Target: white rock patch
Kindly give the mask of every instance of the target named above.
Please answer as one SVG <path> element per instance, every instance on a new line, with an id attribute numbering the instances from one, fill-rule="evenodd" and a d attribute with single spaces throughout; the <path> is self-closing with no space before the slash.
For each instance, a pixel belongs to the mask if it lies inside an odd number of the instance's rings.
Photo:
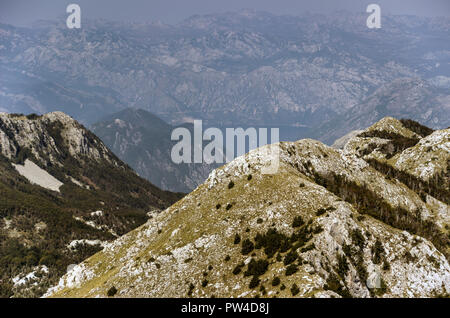
<path id="1" fill-rule="evenodd" d="M 47 172 L 28 159 L 26 159 L 23 165 L 16 164 L 12 164 L 19 173 L 23 176 L 31 183 L 38 185 L 42 187 L 53 191 L 60 192 L 60 187 L 64 184 L 52 176 Z"/>
<path id="2" fill-rule="evenodd" d="M 76 249 L 77 245 L 84 245 L 82 244 L 89 245 L 99 245 L 103 247 L 108 243 L 100 240 L 92 240 L 84 239 L 80 239 L 78 240 L 74 240 L 70 242 L 67 246 L 70 249 Z"/>
<path id="3" fill-rule="evenodd" d="M 103 216 L 103 212 L 100 210 L 90 213 L 91 216 L 99 216 L 99 217 Z"/>
<path id="4" fill-rule="evenodd" d="M 59 282 L 56 286 L 51 288 L 42 296 L 43 298 L 48 297 L 53 293 L 65 287 L 72 288 L 79 287 L 81 284 L 83 282 L 93 278 L 95 276 L 94 272 L 86 268 L 85 264 L 80 264 L 75 266 L 72 270 L 62 277 Z"/>
<path id="5" fill-rule="evenodd" d="M 36 276 L 37 272 L 41 272 L 47 274 L 48 274 L 48 270 L 47 266 L 43 265 L 41 266 L 37 266 L 29 273 L 25 275 L 19 275 L 13 278 L 12 280 L 14 284 L 15 287 L 20 286 L 26 284 L 33 281 L 36 286 L 37 284 L 38 277 Z"/>

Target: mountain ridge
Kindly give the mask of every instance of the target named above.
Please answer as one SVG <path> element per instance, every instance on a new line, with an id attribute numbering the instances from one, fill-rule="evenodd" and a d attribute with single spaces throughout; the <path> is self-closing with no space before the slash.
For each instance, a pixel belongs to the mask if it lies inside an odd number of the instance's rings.
<path id="1" fill-rule="evenodd" d="M 192 17 L 179 26 L 165 27 L 107 22 L 87 23 L 79 36 L 67 29 L 62 22 L 54 23 L 43 29 L 29 30 L 7 26 L 2 27 L 0 64 L 2 89 L 0 96 L 0 108 L 23 112 L 46 112 L 56 109 L 64 110 L 82 122 L 91 124 L 106 114 L 116 112 L 126 107 L 136 107 L 148 110 L 172 124 L 179 124 L 187 117 L 203 119 L 210 126 L 243 125 L 306 125 L 313 130 L 323 122 L 343 113 L 353 106 L 360 103 L 382 85 L 386 85 L 399 78 L 420 78 L 430 83 L 445 84 L 448 72 L 448 43 L 445 32 L 438 32 L 449 28 L 448 19 L 427 19 L 386 15 L 384 27 L 376 33 L 367 29 L 364 14 L 341 13 L 324 16 L 308 15 L 297 17 L 279 16 L 255 12 L 246 14 L 232 13 Z M 443 128 L 445 119 L 438 114 L 436 123 L 430 121 L 434 128 Z M 420 116 L 415 118 L 406 110 L 402 117 L 421 120 Z M 448 87 L 447 93 L 441 104 L 448 104 Z M 398 116 L 393 113 L 384 115 Z"/>
<path id="2" fill-rule="evenodd" d="M 213 171 L 205 183 L 178 202 L 140 227 L 112 243 L 101 252 L 86 260 L 62 278 L 45 296 L 52 297 L 311 297 L 435 297 L 448 295 L 450 289 L 449 280 L 448 205 L 428 195 L 422 199 L 419 190 L 404 183 L 395 175 L 386 175 L 349 150 L 336 150 L 310 138 L 294 142 L 283 142 L 271 145 L 280 151 L 280 163 L 278 171 L 273 174 L 261 174 L 261 168 L 271 163 L 272 158 L 264 150 L 267 146 L 252 151 Z M 387 127 L 386 123 L 398 123 L 389 118 L 374 127 Z M 445 148 L 433 148 L 434 152 L 449 156 Z M 403 129 L 403 133 L 416 134 L 413 130 Z"/>

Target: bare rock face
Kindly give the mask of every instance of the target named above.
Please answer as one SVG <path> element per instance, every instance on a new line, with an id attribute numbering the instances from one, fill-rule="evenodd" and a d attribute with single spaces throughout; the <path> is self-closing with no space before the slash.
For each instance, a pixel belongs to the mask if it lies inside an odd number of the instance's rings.
<path id="1" fill-rule="evenodd" d="M 39 161 L 43 164 L 61 164 L 63 155 L 68 155 L 81 160 L 88 158 L 97 161 L 104 160 L 114 165 L 119 165 L 119 161 L 106 147 L 102 142 L 71 117 L 61 112 L 53 112 L 40 116 L 34 116 L 12 115 L 4 113 L 0 113 L 0 125 L 1 129 L 0 138 L 0 152 L 7 158 L 11 159 L 18 155 L 21 149 L 28 149 L 35 157 Z M 61 148 L 65 148 L 68 154 L 64 154 Z"/>
<path id="2" fill-rule="evenodd" d="M 448 214 L 448 204 L 440 201 L 440 210 L 428 200 L 423 201 L 417 189 L 393 176 L 388 176 L 358 155 L 349 151 L 333 149 L 315 140 L 306 139 L 295 142 L 274 144 L 267 153 L 267 146 L 255 150 L 212 172 L 206 182 L 174 205 L 149 220 L 142 226 L 111 243 L 102 251 L 77 266 L 45 295 L 55 297 L 106 297 L 109 289 L 113 287 L 117 290 L 116 297 L 274 297 L 433 297 L 447 295 L 450 291 L 450 268 L 448 260 L 448 224 L 443 215 Z M 275 148 L 279 153 L 279 168 L 274 174 L 264 174 L 261 170 L 274 160 Z M 393 119 L 386 119 L 377 126 L 383 126 Z"/>

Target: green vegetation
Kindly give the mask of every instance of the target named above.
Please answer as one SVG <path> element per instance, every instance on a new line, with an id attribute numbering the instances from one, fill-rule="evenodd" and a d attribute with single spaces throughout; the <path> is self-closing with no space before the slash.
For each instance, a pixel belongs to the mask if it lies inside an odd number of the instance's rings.
<path id="1" fill-rule="evenodd" d="M 343 176 L 332 173 L 324 177 L 314 172 L 315 181 L 319 184 L 324 186 L 330 191 L 352 204 L 358 211 L 369 215 L 393 227 L 427 238 L 443 253 L 449 258 L 447 247 L 450 243 L 450 238 L 438 228 L 436 224 L 431 220 L 424 221 L 420 216 L 420 212 L 411 213 L 400 207 L 393 207 L 377 194 L 369 190 L 366 186 L 360 185 L 352 181 L 348 180 Z M 357 244 L 364 244 L 364 240 L 361 236 L 360 239 L 356 238 Z"/>
<path id="2" fill-rule="evenodd" d="M 267 260 L 259 260 L 255 261 L 253 258 L 249 263 L 248 266 L 247 271 L 244 272 L 244 276 L 260 276 L 264 274 L 267 271 L 269 264 Z"/>
<path id="3" fill-rule="evenodd" d="M 255 237 L 255 248 L 257 249 L 264 248 L 264 251 L 268 258 L 272 258 L 275 254 L 278 251 L 282 253 L 288 251 L 292 246 L 291 241 L 290 243 L 290 238 L 285 235 L 281 233 L 277 232 L 277 229 L 271 228 L 264 234 L 258 233 Z"/>
<path id="4" fill-rule="evenodd" d="M 320 225 L 319 225 L 313 229 L 312 233 L 314 234 L 318 234 L 322 232 L 323 232 L 323 227 Z"/>
<path id="5" fill-rule="evenodd" d="M 279 285 L 281 281 L 279 277 L 274 277 L 271 283 L 272 287 L 273 285 L 274 287 Z"/>
<path id="6" fill-rule="evenodd" d="M 253 276 L 249 284 L 249 288 L 252 289 L 256 288 L 259 284 L 260 283 L 260 279 L 256 276 Z"/>
<path id="7" fill-rule="evenodd" d="M 368 159 L 367 162 L 375 169 L 389 177 L 399 180 L 419 195 L 420 195 L 423 201 L 426 201 L 426 194 L 428 194 L 443 202 L 450 205 L 450 158 L 448 161 L 446 170 L 433 176 L 429 181 L 424 181 L 421 179 L 404 171 L 399 170 L 388 164 L 374 159 Z"/>
<path id="8" fill-rule="evenodd" d="M 298 256 L 297 252 L 292 250 L 287 254 L 286 255 L 284 259 L 284 265 L 289 265 L 297 260 Z"/>
<path id="9" fill-rule="evenodd" d="M 30 120 L 34 120 L 38 119 L 42 117 L 41 115 L 38 115 L 34 113 L 30 114 L 25 117 Z"/>
<path id="10" fill-rule="evenodd" d="M 379 150 L 384 154 L 385 154 L 387 159 L 391 158 L 397 153 L 414 146 L 418 143 L 420 139 L 416 138 L 409 138 L 395 133 L 384 131 L 374 130 L 366 131 L 358 135 L 358 137 L 364 137 L 362 138 L 372 137 L 376 137 L 384 139 L 389 139 L 390 141 L 389 143 L 381 145 Z M 373 146 L 365 152 L 360 155 L 365 155 L 373 151 L 378 145 L 372 144 Z"/>
<path id="11" fill-rule="evenodd" d="M 292 296 L 296 296 L 300 291 L 300 290 L 296 284 L 294 283 L 291 288 L 290 290 L 292 295 Z"/>
<path id="12" fill-rule="evenodd" d="M 261 290 L 262 295 L 266 295 L 267 292 L 266 291 L 265 286 L 261 285 L 260 288 L 260 292 Z"/>
<path id="13" fill-rule="evenodd" d="M 298 270 L 298 269 L 297 265 L 293 264 L 290 264 L 286 269 L 285 274 L 286 276 L 290 276 L 297 272 Z"/>
<path id="14" fill-rule="evenodd" d="M 107 292 L 107 296 L 110 297 L 112 297 L 116 295 L 118 291 L 116 288 L 117 287 L 112 286 Z"/>
<path id="15" fill-rule="evenodd" d="M 360 229 L 353 229 L 351 232 L 351 238 L 354 244 L 358 246 L 361 250 L 364 248 L 365 244 L 365 238 Z"/>
<path id="16" fill-rule="evenodd" d="M 322 208 L 318 209 L 316 212 L 316 216 L 320 216 L 326 213 L 327 212 L 326 209 Z"/>
<path id="17" fill-rule="evenodd" d="M 247 255 L 254 250 L 254 244 L 249 239 L 245 239 L 242 243 L 242 247 L 241 251 L 242 255 Z"/>
<path id="18" fill-rule="evenodd" d="M 349 268 L 346 257 L 344 255 L 338 254 L 337 255 L 338 265 L 337 272 L 342 279 L 344 279 L 348 272 Z"/>
<path id="19" fill-rule="evenodd" d="M 12 118 L 15 118 L 24 117 L 26 116 L 22 113 L 11 113 L 8 115 Z"/>
<path id="20" fill-rule="evenodd" d="M 187 295 L 190 297 L 192 296 L 192 293 L 195 288 L 194 284 L 192 283 L 190 283 Z"/>
<path id="21" fill-rule="evenodd" d="M 293 221 L 292 226 L 294 228 L 296 228 L 301 226 L 305 223 L 304 222 L 301 216 L 296 216 Z"/>
<path id="22" fill-rule="evenodd" d="M 311 223 L 307 222 L 309 223 L 306 225 L 302 225 L 298 231 L 293 233 L 290 238 L 290 241 L 293 245 L 292 249 L 295 250 L 302 247 L 303 246 L 312 238 L 311 229 Z"/>
<path id="23" fill-rule="evenodd" d="M 380 264 L 383 260 L 385 253 L 385 251 L 381 242 L 378 238 L 371 250 L 373 257 L 373 263 L 376 264 Z"/>
<path id="24" fill-rule="evenodd" d="M 312 243 L 311 244 L 307 246 L 302 248 L 301 251 L 301 253 L 304 253 L 309 251 L 315 249 L 315 245 L 316 244 Z"/>
<path id="25" fill-rule="evenodd" d="M 7 230 L 0 229 L 0 297 L 9 297 L 13 295 L 11 277 L 32 271 L 35 265 L 46 265 L 49 269 L 49 274 L 42 286 L 47 287 L 56 283 L 60 276 L 64 274 L 68 265 L 79 263 L 102 249 L 99 245 L 80 244 L 74 249 L 68 250 L 67 246 L 72 240 L 83 239 L 110 241 L 116 238 L 110 232 L 89 226 L 85 222 L 90 221 L 110 229 L 121 236 L 147 221 L 147 212 L 151 209 L 158 208 L 162 209 L 179 199 L 183 195 L 162 191 L 136 175 L 129 167 L 122 163 L 111 153 L 105 153 L 99 146 L 101 141 L 88 131 L 81 130 L 86 138 L 86 147 L 99 149 L 101 157 L 99 161 L 85 157 L 76 159 L 70 156 L 63 134 L 65 128 L 60 121 L 46 122 L 45 130 L 52 138 L 58 150 L 51 154 L 45 153 L 38 148 L 39 155 L 46 163 L 36 159 L 29 148 L 19 148 L 14 138 L 15 134 L 0 121 L 0 128 L 7 135 L 18 150 L 15 158 L 11 161 L 0 154 L 0 219 L 6 218 L 11 221 L 11 228 L 17 232 L 17 238 L 10 238 Z M 65 184 L 60 188 L 61 194 L 31 184 L 12 167 L 11 162 L 22 164 L 29 159 Z M 78 186 L 71 181 L 70 176 L 87 185 L 90 189 Z M 41 287 L 28 296 L 39 297 L 46 289 Z M 99 210 L 103 211 L 103 216 L 93 216 L 89 213 Z M 61 164 L 61 166 L 52 163 L 50 155 Z M 29 115 L 28 120 L 37 120 L 39 116 Z M 34 224 L 43 224 L 43 228 L 37 231 Z M 107 162 L 106 157 L 116 160 L 117 164 Z M 48 141 L 43 138 L 39 141 L 45 145 Z"/>
<path id="26" fill-rule="evenodd" d="M 414 255 L 411 254 L 410 251 L 406 251 L 404 255 L 403 256 L 409 264 L 410 263 L 414 263 L 418 261 L 418 258 Z"/>
<path id="27" fill-rule="evenodd" d="M 414 132 L 422 137 L 426 137 L 434 132 L 434 130 L 423 125 L 417 122 L 410 119 L 400 119 L 400 121 L 404 127 Z"/>
<path id="28" fill-rule="evenodd" d="M 237 265 L 236 266 L 233 270 L 232 273 L 235 275 L 239 275 L 237 274 L 241 273 L 242 269 L 245 265 L 244 263 L 241 263 Z"/>
<path id="29" fill-rule="evenodd" d="M 324 284 L 324 289 L 326 290 L 330 290 L 335 292 L 341 296 L 345 298 L 351 298 L 352 296 L 349 292 L 345 287 L 341 285 L 341 283 L 339 279 L 335 274 L 331 273 L 330 272 L 327 278 L 325 286 Z"/>

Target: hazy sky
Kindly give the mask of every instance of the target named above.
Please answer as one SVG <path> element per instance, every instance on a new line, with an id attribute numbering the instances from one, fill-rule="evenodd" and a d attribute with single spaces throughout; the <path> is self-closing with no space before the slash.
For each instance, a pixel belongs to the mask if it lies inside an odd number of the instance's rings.
<path id="1" fill-rule="evenodd" d="M 364 12 L 368 4 L 375 3 L 381 6 L 382 13 L 401 14 L 408 14 L 424 16 L 450 16 L 450 0 L 308 0 L 68 0 L 0 0 L 0 22 L 17 25 L 27 25 L 39 19 L 54 19 L 59 16 L 66 15 L 65 10 L 68 4 L 73 3 L 80 5 L 82 12 L 82 17 L 89 18 L 103 18 L 112 20 L 141 21 L 160 21 L 172 24 L 176 23 L 192 15 L 231 11 L 235 11 L 246 8 L 271 12 L 277 14 L 285 14 L 298 15 L 306 11 L 324 13 L 341 9 L 356 12 Z"/>

